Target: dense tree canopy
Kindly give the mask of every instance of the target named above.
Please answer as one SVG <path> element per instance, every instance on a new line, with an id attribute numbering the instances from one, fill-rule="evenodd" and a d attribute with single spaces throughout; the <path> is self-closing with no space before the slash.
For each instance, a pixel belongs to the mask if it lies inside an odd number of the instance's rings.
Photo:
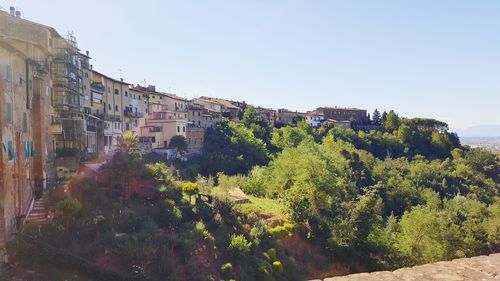
<path id="1" fill-rule="evenodd" d="M 498 157 L 488 152 L 461 146 L 457 135 L 449 132 L 447 123 L 432 119 L 399 117 L 394 111 L 380 115 L 378 111 L 374 115 L 373 125 L 381 124 L 380 130 L 360 131 L 335 127 L 315 129 L 303 122 L 270 130 L 270 134 L 262 134 L 251 112 L 245 112 L 242 122 L 221 124 L 207 134 L 205 149 L 209 173 L 223 172 L 230 175 L 241 174 L 233 185 L 241 186 L 246 193 L 261 197 L 271 198 L 283 203 L 291 220 L 308 228 L 308 237 L 321 243 L 335 255 L 371 256 L 377 265 L 383 268 L 391 268 L 496 251 L 500 246 L 500 218 L 499 214 L 500 166 Z"/>

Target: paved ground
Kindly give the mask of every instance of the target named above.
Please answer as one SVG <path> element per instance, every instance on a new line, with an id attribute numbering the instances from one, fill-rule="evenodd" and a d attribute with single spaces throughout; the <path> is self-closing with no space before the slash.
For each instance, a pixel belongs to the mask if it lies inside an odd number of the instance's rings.
<path id="1" fill-rule="evenodd" d="M 402 268 L 392 272 L 388 271 L 355 274 L 343 276 L 311 280 L 309 281 L 356 281 L 360 280 L 367 281 L 418 281 L 422 280 L 437 281 L 454 281 L 477 280 L 500 280 L 500 253 L 485 256 L 481 256 L 470 258 L 457 259 L 452 261 L 434 263 L 408 268 Z"/>

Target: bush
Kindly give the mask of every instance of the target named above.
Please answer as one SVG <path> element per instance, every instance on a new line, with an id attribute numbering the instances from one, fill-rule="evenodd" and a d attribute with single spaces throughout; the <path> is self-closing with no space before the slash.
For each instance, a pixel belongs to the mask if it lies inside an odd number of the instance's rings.
<path id="1" fill-rule="evenodd" d="M 252 243 L 248 241 L 247 240 L 243 235 L 240 235 L 232 234 L 230 238 L 230 242 L 228 247 L 228 251 L 235 257 L 246 257 L 250 251 Z"/>
<path id="2" fill-rule="evenodd" d="M 294 228 L 294 225 L 289 223 L 286 223 L 282 226 L 277 226 L 268 230 L 272 238 L 277 239 L 281 239 L 283 238 L 292 236 L 292 232 Z"/>
<path id="3" fill-rule="evenodd" d="M 82 209 L 82 205 L 78 199 L 72 198 L 70 199 L 66 199 L 59 202 L 58 202 L 56 206 L 58 210 L 62 212 L 64 217 L 69 217 L 73 216 L 78 213 Z"/>
<path id="4" fill-rule="evenodd" d="M 273 275 L 276 277 L 280 277 L 282 274 L 284 269 L 282 263 L 279 261 L 275 261 L 272 263 Z"/>
<path id="5" fill-rule="evenodd" d="M 231 263 L 229 261 L 221 266 L 221 277 L 225 280 L 229 280 L 232 278 L 233 274 L 233 267 Z"/>
<path id="6" fill-rule="evenodd" d="M 183 177 L 188 180 L 196 180 L 197 176 L 199 175 L 201 170 L 201 166 L 198 164 L 194 163 L 192 164 L 188 164 L 183 171 Z"/>
<path id="7" fill-rule="evenodd" d="M 274 248 L 270 248 L 266 253 L 269 258 L 270 262 L 272 262 L 276 261 L 276 249 Z"/>
<path id="8" fill-rule="evenodd" d="M 218 195 L 214 195 L 216 196 L 213 196 L 213 208 L 215 213 L 218 213 L 224 218 L 231 216 L 234 204 L 225 196 Z"/>
<path id="9" fill-rule="evenodd" d="M 153 211 L 153 216 L 154 220 L 159 226 L 164 227 L 173 227 L 178 225 L 182 218 L 182 211 L 174 205 L 176 203 L 168 199 L 161 202 L 157 205 Z"/>
<path id="10" fill-rule="evenodd" d="M 198 239 L 203 240 L 208 242 L 213 243 L 215 239 L 214 238 L 206 228 L 204 223 L 202 221 L 198 221 L 200 222 L 197 222 L 193 230 L 192 229 L 192 234 L 194 239 Z"/>
<path id="11" fill-rule="evenodd" d="M 259 246 L 267 238 L 269 234 L 267 228 L 263 223 L 258 222 L 251 228 L 250 233 L 250 237 L 251 237 L 254 244 L 254 245 Z"/>

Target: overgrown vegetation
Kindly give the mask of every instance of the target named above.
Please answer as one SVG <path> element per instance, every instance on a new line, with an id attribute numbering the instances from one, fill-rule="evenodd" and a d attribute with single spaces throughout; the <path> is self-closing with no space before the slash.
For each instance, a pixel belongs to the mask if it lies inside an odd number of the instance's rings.
<path id="1" fill-rule="evenodd" d="M 380 130 L 368 132 L 337 128 L 314 129 L 299 120 L 294 126 L 273 128 L 249 108 L 238 122 L 224 122 L 207 131 L 203 155 L 173 166 L 165 163 L 145 163 L 136 148 L 137 142 L 133 134 L 125 134 L 112 161 L 106 164 L 98 180 L 75 178 L 70 186 L 71 199 L 58 188 L 49 196 L 59 214 L 53 224 L 34 229 L 26 228 L 8 248 L 14 259 L 29 267 L 57 264 L 64 258 L 66 265 L 99 280 L 302 280 L 332 263 L 340 261 L 354 271 L 359 264 L 368 269 L 387 269 L 500 251 L 500 162 L 497 156 L 484 151 L 461 146 L 456 135 L 449 132 L 446 124 L 432 119 L 403 119 L 393 112 L 373 114 L 372 125 L 379 125 Z M 238 188 L 248 195 L 249 203 L 235 204 L 230 192 Z"/>

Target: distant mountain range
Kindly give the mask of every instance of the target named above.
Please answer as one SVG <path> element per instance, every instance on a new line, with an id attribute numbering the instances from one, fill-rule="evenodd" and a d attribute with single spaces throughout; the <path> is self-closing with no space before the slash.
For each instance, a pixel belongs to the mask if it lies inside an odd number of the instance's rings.
<path id="1" fill-rule="evenodd" d="M 500 137 L 500 124 L 496 124 L 498 125 L 481 125 L 470 127 L 465 129 L 451 130 L 457 132 L 457 134 L 462 138 L 467 137 Z"/>

